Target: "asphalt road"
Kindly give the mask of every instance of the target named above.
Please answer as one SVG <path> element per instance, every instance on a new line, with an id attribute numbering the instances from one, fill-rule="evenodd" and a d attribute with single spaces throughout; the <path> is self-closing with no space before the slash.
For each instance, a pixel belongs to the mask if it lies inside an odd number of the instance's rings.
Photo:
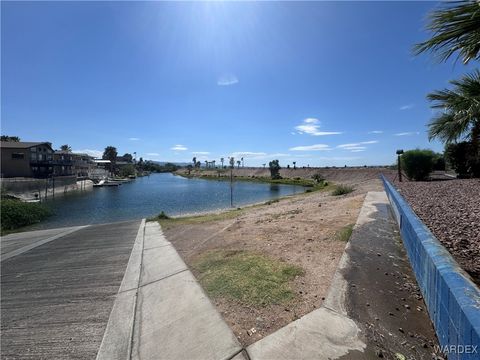
<path id="1" fill-rule="evenodd" d="M 81 228 L 74 231 L 55 232 L 49 231 L 10 235 L 2 239 L 2 244 L 8 245 L 2 255 L 16 251 L 20 253 L 1 261 L 1 359 L 95 359 L 131 252 L 140 224 L 139 220 L 119 223 L 98 225 Z M 33 244 L 38 246 L 28 249 Z M 54 235 L 62 235 L 53 239 Z M 25 252 L 17 251 L 23 248 Z"/>

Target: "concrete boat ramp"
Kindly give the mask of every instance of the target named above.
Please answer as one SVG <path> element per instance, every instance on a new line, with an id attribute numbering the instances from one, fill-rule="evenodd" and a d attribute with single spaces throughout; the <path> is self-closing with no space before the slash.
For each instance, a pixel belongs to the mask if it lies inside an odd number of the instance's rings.
<path id="1" fill-rule="evenodd" d="M 3 237 L 1 247 L 1 359 L 110 359 L 221 360 L 320 359 L 365 359 L 376 357 L 372 339 L 365 335 L 364 319 L 353 315 L 344 305 L 349 304 L 348 277 L 349 262 L 353 262 L 347 251 L 324 306 L 246 348 L 241 345 L 171 244 L 166 240 L 159 225 L 138 220 L 126 222 L 27 232 Z M 368 194 L 357 225 L 374 224 L 373 217 L 390 215 L 375 210 L 373 204 L 387 206 L 385 193 Z M 390 237 L 392 229 L 385 227 L 374 236 L 383 242 Z M 421 324 L 429 321 L 424 313 L 415 314 Z M 425 358 L 421 352 L 414 358 Z M 353 236 L 351 242 L 362 241 Z M 410 327 L 415 331 L 415 320 Z"/>

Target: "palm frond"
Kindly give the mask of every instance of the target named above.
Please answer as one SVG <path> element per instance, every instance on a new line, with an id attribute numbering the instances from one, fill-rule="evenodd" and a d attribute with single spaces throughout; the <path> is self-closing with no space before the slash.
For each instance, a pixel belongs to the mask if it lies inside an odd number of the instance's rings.
<path id="1" fill-rule="evenodd" d="M 414 46 L 414 51 L 416 55 L 427 51 L 435 54 L 440 61 L 444 61 L 451 57 L 455 53 L 466 65 L 471 59 L 480 59 L 480 4 L 474 0 L 449 1 L 444 7 L 439 10 L 433 12 L 430 16 L 430 22 L 426 29 L 434 33 L 432 38 Z"/>
<path id="2" fill-rule="evenodd" d="M 465 75 L 460 79 L 449 82 L 453 85 L 453 89 L 448 89 L 438 90 L 426 96 L 432 103 L 431 107 L 435 109 L 442 109 L 443 112 L 434 117 L 428 125 L 429 129 L 429 139 L 438 138 L 445 142 L 450 142 L 458 140 L 470 132 L 474 123 L 480 122 L 480 71 L 476 70 L 469 74 Z"/>

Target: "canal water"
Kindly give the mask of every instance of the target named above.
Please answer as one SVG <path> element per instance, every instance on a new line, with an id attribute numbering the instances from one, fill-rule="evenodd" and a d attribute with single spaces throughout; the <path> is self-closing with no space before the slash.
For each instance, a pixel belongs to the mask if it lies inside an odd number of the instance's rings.
<path id="1" fill-rule="evenodd" d="M 162 173 L 140 178 L 117 187 L 100 187 L 80 192 L 69 193 L 44 202 L 53 210 L 54 215 L 43 222 L 32 227 L 32 229 L 41 229 L 68 226 L 111 222 L 149 217 L 156 215 L 163 211 L 169 215 L 178 215 L 225 209 L 230 208 L 230 183 L 226 181 L 221 181 L 197 179 L 189 179 L 167 173 Z M 234 207 L 240 207 L 249 204 L 266 201 L 287 195 L 304 192 L 304 187 L 298 186 L 236 181 L 233 187 L 233 199 Z"/>

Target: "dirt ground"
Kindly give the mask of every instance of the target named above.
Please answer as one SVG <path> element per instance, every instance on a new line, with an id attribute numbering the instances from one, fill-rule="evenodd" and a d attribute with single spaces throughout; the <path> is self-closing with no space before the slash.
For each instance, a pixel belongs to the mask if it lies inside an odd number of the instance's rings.
<path id="1" fill-rule="evenodd" d="M 287 304 L 263 306 L 248 306 L 238 302 L 221 298 L 213 299 L 214 303 L 243 345 L 246 346 L 260 339 L 302 316 L 321 306 L 347 242 L 336 239 L 336 233 L 346 226 L 355 223 L 367 191 L 382 191 L 382 185 L 375 172 L 366 172 L 353 176 L 345 176 L 349 183 L 355 185 L 355 191 L 347 195 L 339 196 L 332 196 L 330 191 L 313 192 L 286 198 L 272 204 L 246 208 L 233 218 L 195 223 L 190 223 L 181 221 L 164 224 L 163 229 L 168 240 L 172 242 L 184 260 L 190 267 L 197 257 L 206 251 L 215 249 L 252 251 L 302 267 L 305 271 L 305 275 L 297 277 L 292 284 L 292 288 L 297 295 L 296 299 Z M 247 331 L 255 327 L 256 332 Z"/>

